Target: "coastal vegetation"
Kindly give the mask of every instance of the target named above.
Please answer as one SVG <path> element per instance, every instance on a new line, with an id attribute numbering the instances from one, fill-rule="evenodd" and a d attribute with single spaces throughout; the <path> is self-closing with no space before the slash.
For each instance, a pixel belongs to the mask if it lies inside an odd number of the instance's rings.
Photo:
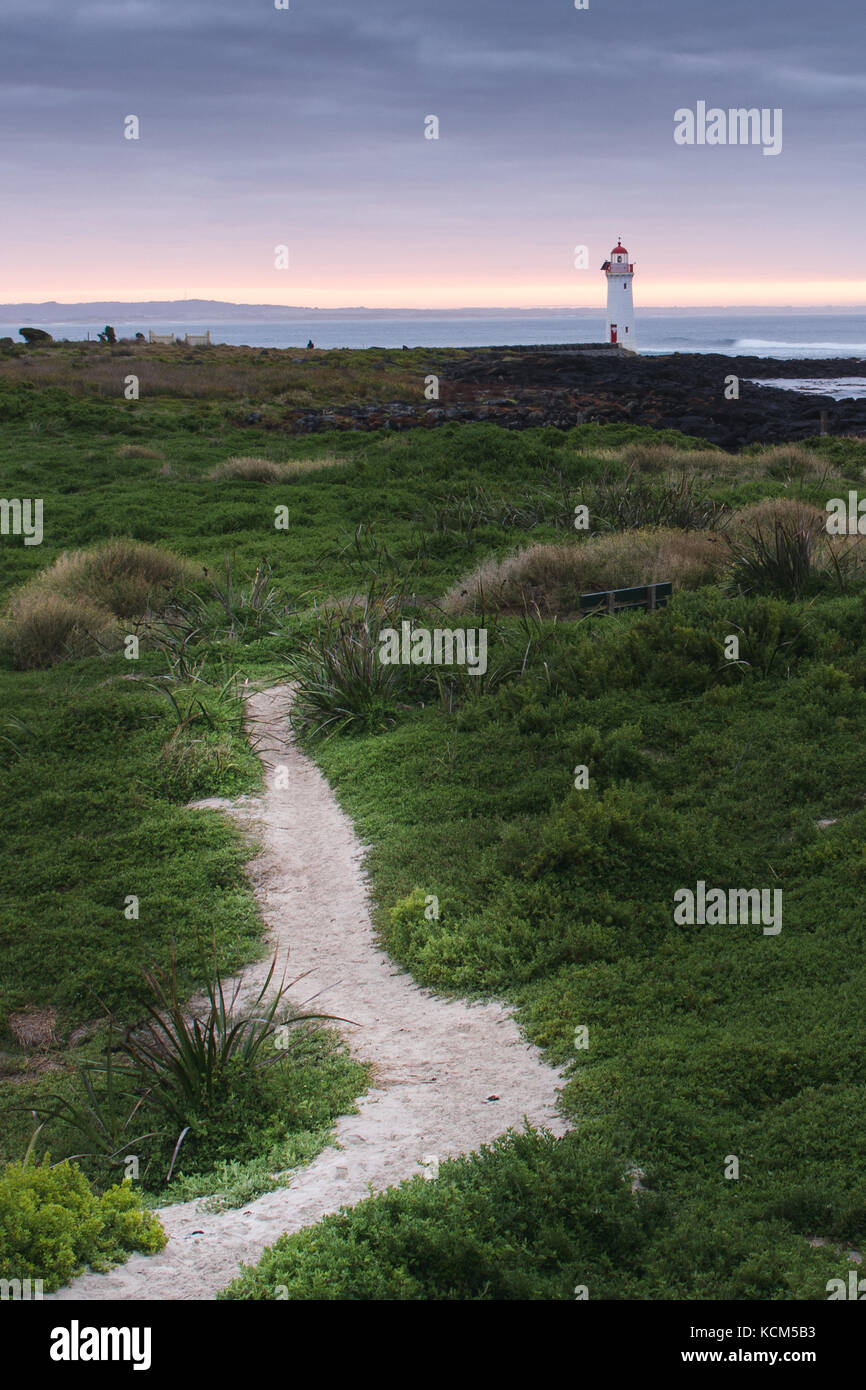
<path id="1" fill-rule="evenodd" d="M 866 442 L 835 436 L 732 454 L 694 437 L 627 424 L 507 430 L 488 423 L 294 436 L 274 428 L 274 393 L 382 397 L 380 365 L 420 399 L 434 353 L 300 354 L 293 374 L 267 353 L 224 355 L 226 376 L 167 350 L 137 402 L 122 398 L 125 349 L 60 345 L 0 354 L 0 414 L 5 496 L 44 500 L 43 544 L 4 534 L 0 548 L 4 916 L 0 945 L 0 1238 L 5 1187 L 57 1183 L 59 1207 L 121 1202 L 125 1135 L 143 1139 L 137 1188 L 144 1205 L 197 1196 L 225 1204 L 248 1200 L 319 1149 L 369 1081 L 326 1022 L 299 1020 L 272 1066 L 221 1048 L 220 981 L 263 954 L 261 918 L 243 869 L 250 852 L 230 823 L 189 802 L 257 791 L 262 773 L 243 723 L 243 682 L 297 681 L 296 728 L 365 840 L 378 931 L 387 950 L 423 987 L 513 1002 L 527 1036 L 568 1072 L 562 1108 L 577 1131 L 562 1140 L 528 1130 L 286 1238 L 231 1286 L 230 1298 L 294 1298 L 573 1299 L 578 1286 L 595 1298 L 817 1299 L 866 1238 L 866 1096 L 862 1082 L 863 927 L 857 894 L 866 839 L 865 560 L 860 536 L 828 537 L 819 524 L 829 499 L 865 484 Z M 676 927 L 672 894 L 697 880 L 784 888 L 784 928 L 773 938 L 752 926 Z M 489 629 L 486 672 L 376 663 L 380 631 L 403 623 Z M 166 1059 L 139 1044 L 149 1006 L 173 1021 L 177 1056 L 195 1009 L 222 1060 L 207 1094 L 143 1074 Z M 660 612 L 579 618 L 581 592 L 673 579 L 673 600 Z M 110 1226 L 105 1241 L 28 1261 L 56 1280 L 128 1248 Z M 287 1021 L 275 976 L 268 1029 Z M 589 526 L 575 530 L 575 507 L 588 508 Z"/>
<path id="2" fill-rule="evenodd" d="M 367 351 L 298 349 L 291 350 L 213 345 L 201 349 L 180 344 L 158 345 L 125 341 L 107 347 L 99 343 L 78 341 L 52 343 L 34 339 L 32 343 L 0 346 L 0 383 L 5 388 L 49 387 L 91 401 L 123 399 L 125 377 L 132 373 L 138 377 L 141 407 L 147 412 L 146 402 L 160 401 L 165 407 L 184 401 L 262 405 L 329 406 L 366 399 L 424 401 L 424 375 L 451 354 L 435 349 L 394 350 L 373 348 Z"/>
<path id="3" fill-rule="evenodd" d="M 140 1198 L 128 1181 L 96 1196 L 75 1164 L 50 1165 L 47 1161 L 40 1163 L 7 1163 L 0 1174 L 0 1267 L 4 1278 L 50 1293 L 88 1266 L 101 1271 L 126 1258 L 130 1252 L 155 1253 L 165 1246 L 165 1235 L 157 1218 L 142 1208 Z"/>

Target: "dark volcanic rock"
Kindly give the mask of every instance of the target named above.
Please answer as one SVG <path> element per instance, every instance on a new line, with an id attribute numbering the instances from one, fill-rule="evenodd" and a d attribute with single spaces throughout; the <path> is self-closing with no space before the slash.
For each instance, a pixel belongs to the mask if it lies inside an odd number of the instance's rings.
<path id="1" fill-rule="evenodd" d="M 866 400 L 841 401 L 752 384 L 750 378 L 819 378 L 866 376 L 866 358 L 809 361 L 696 354 L 674 354 L 663 357 L 582 353 L 572 346 L 493 348 L 463 351 L 438 368 L 441 396 L 437 405 L 388 402 L 336 407 L 331 411 L 287 411 L 283 426 L 295 432 L 315 432 L 327 429 L 405 429 L 457 421 L 489 421 L 514 430 L 549 424 L 564 430 L 585 422 L 625 422 L 679 430 L 733 450 L 753 442 L 780 443 L 822 434 L 857 434 L 866 432 Z M 739 379 L 739 399 L 727 401 L 724 387 L 732 375 Z"/>

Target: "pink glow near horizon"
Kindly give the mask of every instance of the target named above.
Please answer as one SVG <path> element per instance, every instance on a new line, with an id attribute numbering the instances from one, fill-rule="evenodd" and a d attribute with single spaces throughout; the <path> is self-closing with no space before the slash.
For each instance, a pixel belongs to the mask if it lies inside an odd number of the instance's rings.
<path id="1" fill-rule="evenodd" d="M 386 234 L 357 233 L 346 242 L 325 220 L 298 230 L 277 222 L 251 233 L 247 225 L 224 223 L 217 238 L 201 237 L 158 223 L 151 229 L 120 208 L 110 236 L 98 231 L 83 233 L 74 212 L 61 214 L 54 229 L 36 229 L 16 257 L 0 264 L 0 302 L 17 303 L 201 299 L 333 309 L 352 307 L 410 309 L 578 307 L 603 312 L 607 287 L 600 267 L 621 232 L 636 269 L 634 289 L 637 310 L 671 306 L 814 307 L 866 305 L 866 278 L 841 278 L 831 260 L 824 275 L 822 262 L 804 253 L 796 234 L 783 243 L 773 242 L 772 273 L 755 274 L 754 231 L 726 239 L 718 228 L 700 236 L 700 257 L 691 254 L 695 232 L 669 229 L 662 220 L 630 216 L 595 219 L 587 237 L 588 265 L 577 270 L 573 265 L 576 236 L 560 212 L 539 245 L 518 212 L 491 247 L 476 220 L 465 213 L 460 233 L 443 231 L 430 254 L 419 255 L 417 226 L 389 227 Z M 274 248 L 280 241 L 290 246 L 288 270 L 274 268 Z"/>
<path id="2" fill-rule="evenodd" d="M 581 279 L 533 280 L 430 276 L 420 280 L 372 274 L 362 279 L 346 276 L 313 279 L 297 275 L 269 276 L 257 284 L 239 284 L 228 278 L 205 282 L 152 268 L 146 283 L 130 283 L 124 278 L 64 277 L 62 287 L 44 279 L 13 283 L 0 275 L 0 303 L 123 301 L 210 299 L 253 305 L 262 304 L 325 309 L 365 307 L 369 309 L 550 308 L 571 307 L 603 311 L 605 300 L 604 276 L 584 272 Z M 857 280 L 694 278 L 641 275 L 639 262 L 635 282 L 636 309 L 676 307 L 866 307 L 866 279 Z"/>

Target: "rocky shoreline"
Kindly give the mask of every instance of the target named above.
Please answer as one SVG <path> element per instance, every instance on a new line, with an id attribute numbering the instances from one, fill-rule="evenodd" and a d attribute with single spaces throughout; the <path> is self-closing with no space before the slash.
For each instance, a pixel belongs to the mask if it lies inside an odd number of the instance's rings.
<path id="1" fill-rule="evenodd" d="M 439 400 L 419 403 L 379 402 L 340 406 L 330 410 L 286 410 L 278 421 L 253 412 L 242 423 L 271 425 L 297 433 L 337 430 L 411 429 L 464 421 L 488 421 L 513 430 L 547 425 L 565 429 L 584 423 L 629 423 L 675 429 L 734 451 L 754 442 L 773 443 L 796 441 L 820 434 L 866 435 L 866 399 L 836 401 L 831 398 L 754 385 L 749 378 L 821 378 L 866 376 L 866 359 L 797 360 L 694 354 L 649 357 L 584 353 L 567 346 L 467 349 L 438 361 Z M 739 381 L 739 399 L 726 399 L 726 382 L 733 376 Z"/>

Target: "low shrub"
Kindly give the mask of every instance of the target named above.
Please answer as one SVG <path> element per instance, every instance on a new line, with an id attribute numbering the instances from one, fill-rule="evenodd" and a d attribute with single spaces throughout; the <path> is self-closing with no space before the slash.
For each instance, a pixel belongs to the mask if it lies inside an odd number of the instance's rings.
<path id="1" fill-rule="evenodd" d="M 446 904 L 438 920 L 427 920 L 426 895 L 418 888 L 391 908 L 382 937 L 390 955 L 408 967 L 419 984 L 442 991 L 499 992 L 540 977 L 559 966 L 606 958 L 616 937 L 614 929 L 593 919 L 593 910 L 603 905 L 573 901 L 566 905 L 566 892 L 558 884 L 542 885 L 513 881 L 506 883 L 474 910 L 457 911 Z M 568 908 L 567 925 L 563 928 L 563 918 Z"/>
<path id="2" fill-rule="evenodd" d="M 629 1167 L 603 1147 L 571 1133 L 561 1139 L 531 1130 L 508 1134 L 478 1152 L 442 1163 L 434 1181 L 419 1177 L 366 1200 L 307 1229 L 283 1237 L 217 1297 L 224 1300 L 369 1301 L 532 1301 L 700 1299 L 781 1299 L 826 1297 L 826 1278 L 835 1268 L 829 1252 L 811 1249 L 780 1222 L 755 1217 L 747 1227 L 738 1213 L 721 1212 L 707 1201 L 683 1213 L 649 1186 L 633 1187 Z"/>
<path id="3" fill-rule="evenodd" d="M 147 1185 L 165 1200 L 173 1200 L 175 1181 L 183 1188 L 184 1180 L 199 1179 L 207 1190 L 214 1191 L 207 1181 L 223 1164 L 246 1165 L 330 1127 L 338 1113 L 351 1110 L 358 1091 L 363 1089 L 365 1079 L 361 1067 L 351 1060 L 336 1035 L 317 1028 L 298 1029 L 286 1041 L 286 1047 L 276 1052 L 273 1035 L 269 1040 L 271 1052 L 267 1066 L 251 1067 L 234 1058 L 222 1066 L 206 1100 L 201 1100 L 194 1114 L 190 1111 L 190 1129 L 176 1153 L 177 1133 L 160 1138 L 148 1149 L 149 1171 L 142 1175 Z M 173 1180 L 166 1185 L 164 1179 L 170 1168 Z"/>
<path id="4" fill-rule="evenodd" d="M 100 1272 L 125 1259 L 130 1252 L 153 1253 L 163 1248 L 167 1240 L 158 1218 L 142 1208 L 140 1198 L 127 1180 L 97 1197 L 76 1165 L 65 1163 L 52 1167 L 46 1159 L 39 1165 L 8 1163 L 0 1173 L 0 1276 L 11 1279 L 42 1279 L 46 1292 L 57 1289 L 89 1265 Z"/>
<path id="5" fill-rule="evenodd" d="M 315 1227 L 283 1237 L 219 1296 L 228 1299 L 459 1301 L 474 1300 L 574 1300 L 576 1286 L 584 1286 L 593 1298 L 626 1298 L 640 1276 L 654 1230 L 665 1221 L 665 1212 L 654 1193 L 634 1194 L 610 1157 L 595 1155 L 573 1135 L 559 1141 L 548 1135 L 530 1131 L 505 1136 L 479 1152 L 442 1163 L 435 1181 L 419 1177 L 362 1202 L 349 1211 L 327 1217 Z"/>
<path id="6" fill-rule="evenodd" d="M 224 786 L 229 778 L 236 779 L 240 786 L 246 769 L 235 740 L 221 731 L 205 730 L 201 736 L 195 738 L 187 728 L 181 728 L 160 749 L 158 770 L 161 777 L 161 788 L 174 802 L 185 803 L 211 795 L 215 786 Z"/>

